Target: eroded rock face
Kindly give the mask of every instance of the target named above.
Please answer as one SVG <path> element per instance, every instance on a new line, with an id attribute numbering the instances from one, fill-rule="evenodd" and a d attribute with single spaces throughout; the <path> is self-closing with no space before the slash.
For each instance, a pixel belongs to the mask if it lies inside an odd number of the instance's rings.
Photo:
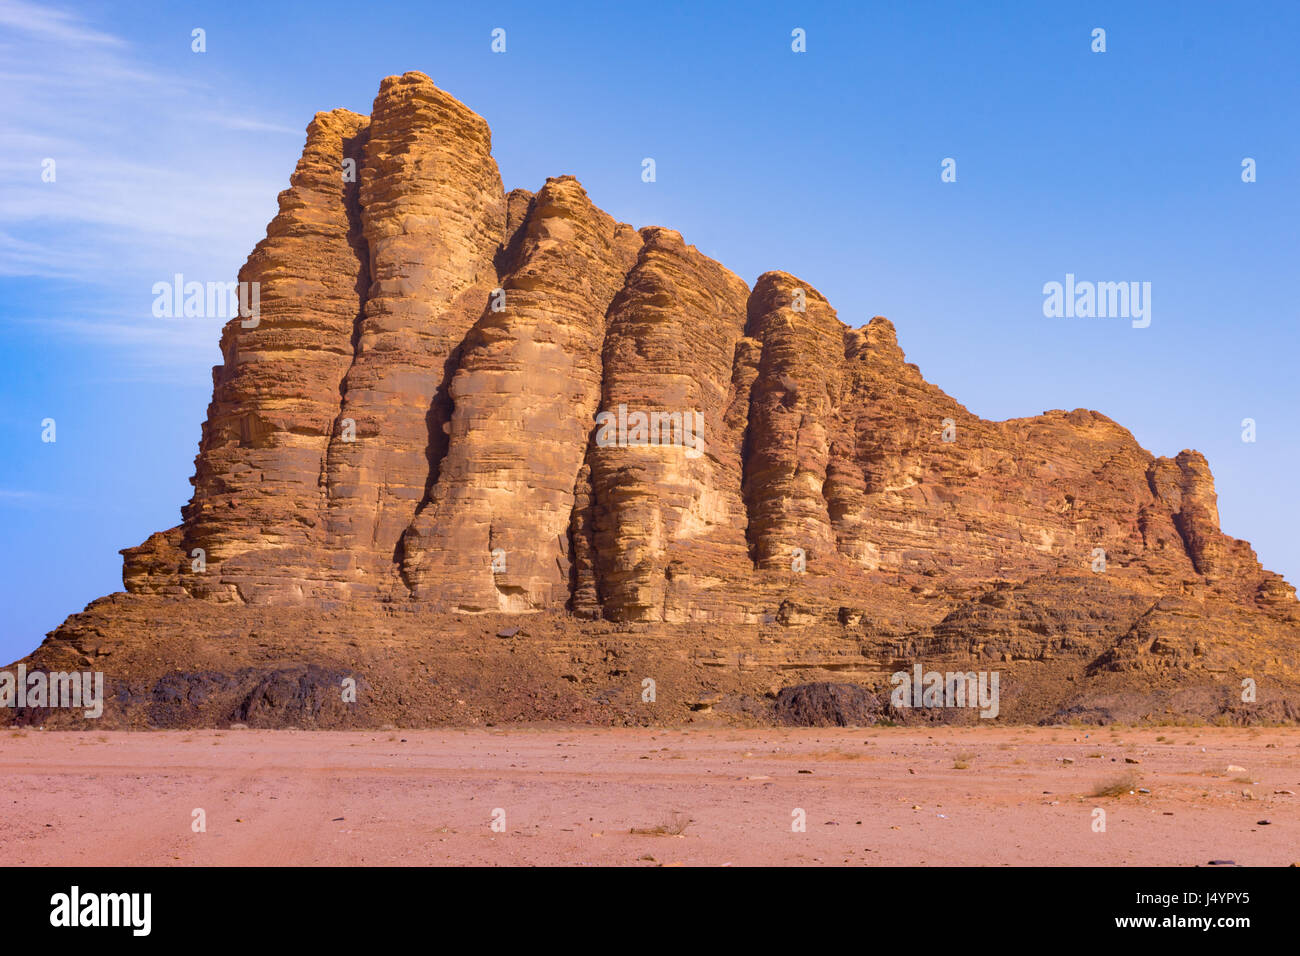
<path id="1" fill-rule="evenodd" d="M 541 614 L 561 628 L 672 627 L 681 649 L 738 667 L 827 668 L 836 652 L 769 651 L 748 640 L 702 650 L 708 628 L 768 629 L 825 649 L 847 634 L 882 663 L 922 655 L 1005 662 L 1071 660 L 1092 679 L 1148 668 L 1232 667 L 1231 642 L 1261 655 L 1300 637 L 1295 588 L 1261 567 L 1249 545 L 1221 533 L 1211 470 L 1198 452 L 1156 459 L 1116 422 L 1083 408 L 994 423 L 973 415 L 908 364 L 892 323 L 880 316 L 852 329 L 805 279 L 774 270 L 747 284 L 667 228 L 634 229 L 599 210 L 572 176 L 550 179 L 536 192 L 503 190 L 486 122 L 422 75 L 414 72 L 384 80 L 369 118 L 343 110 L 317 114 L 277 215 L 239 276 L 261 288 L 258 322 L 229 322 L 182 523 L 124 551 L 125 597 L 102 601 L 55 636 L 61 647 L 108 648 L 134 596 L 147 601 L 149 626 L 184 620 L 194 640 L 207 640 L 204 608 L 271 615 L 289 643 L 314 615 L 346 607 L 382 631 L 389 615 Z"/>
<path id="2" fill-rule="evenodd" d="M 449 389 L 453 410 L 449 426 L 450 445 L 429 501 L 408 530 L 402 567 L 414 598 L 469 612 L 561 609 L 569 602 L 570 563 L 568 535 L 578 482 L 600 393 L 606 313 L 642 243 L 633 229 L 595 208 L 576 179 L 563 177 L 549 181 L 528 206 L 512 256 L 517 263 L 466 339 Z"/>
<path id="3" fill-rule="evenodd" d="M 803 561 L 815 571 L 836 567 L 832 557 L 841 545 L 851 554 L 861 534 L 863 480 L 854 455 L 854 438 L 849 426 L 844 392 L 846 335 L 848 331 L 820 292 L 789 274 L 776 272 L 761 276 L 749 301 L 747 334 L 762 344 L 757 376 L 751 390 L 748 453 L 745 463 L 745 493 L 750 515 L 749 540 L 757 567 L 790 569 Z"/>
<path id="4" fill-rule="evenodd" d="M 482 119 L 419 73 L 385 79 L 374 104 L 360 187 L 361 221 L 369 253 L 370 282 L 351 365 L 342 383 L 341 423 L 355 423 L 355 441 L 348 441 L 340 428 L 331 440 L 325 471 L 330 545 L 342 560 L 349 595 L 374 598 L 390 596 L 399 589 L 400 539 L 436 481 L 447 446 L 446 425 L 450 416 L 449 384 L 458 364 L 458 348 L 482 312 L 498 280 L 493 259 L 505 238 L 506 200 L 491 149 L 490 131 Z"/>
<path id="5" fill-rule="evenodd" d="M 786 687 L 777 696 L 774 707 L 776 721 L 781 724 L 795 726 L 870 726 L 888 717 L 897 718 L 899 714 L 889 708 L 887 702 L 854 684 L 816 683 Z"/>
<path id="6" fill-rule="evenodd" d="M 591 550 L 601 607 L 611 619 L 634 621 L 678 621 L 724 617 L 725 602 L 707 592 L 725 590 L 727 577 L 739 581 L 751 570 L 744 545 L 745 511 L 739 492 L 741 433 L 725 420 L 732 397 L 732 365 L 743 326 L 747 287 L 740 279 L 686 244 L 676 231 L 654 228 L 643 230 L 646 245 L 613 305 L 603 353 L 604 384 L 600 415 L 589 456 L 593 524 Z"/>
<path id="7" fill-rule="evenodd" d="M 184 509 L 180 534 L 168 534 L 166 558 L 156 535 L 146 549 L 127 552 L 123 575 L 133 590 L 157 590 L 179 584 L 196 597 L 251 603 L 291 603 L 304 599 L 306 578 L 323 565 L 325 493 L 320 474 L 339 407 L 340 386 L 354 358 L 353 338 L 367 284 L 365 243 L 360 230 L 357 183 L 344 181 L 344 160 L 360 164 L 370 120 L 346 110 L 318 114 L 308 128 L 304 153 L 279 201 L 280 210 L 239 275 L 240 283 L 256 283 L 257 314 L 230 320 L 222 335 L 223 364 L 213 370 L 214 388 L 196 462 L 193 499 Z M 203 572 L 193 572 L 196 557 Z M 165 564 L 172 572 L 159 576 Z"/>

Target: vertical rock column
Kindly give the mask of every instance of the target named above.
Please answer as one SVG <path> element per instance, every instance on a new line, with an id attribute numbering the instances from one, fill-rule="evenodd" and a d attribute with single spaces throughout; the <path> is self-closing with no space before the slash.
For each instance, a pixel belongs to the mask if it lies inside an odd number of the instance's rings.
<path id="1" fill-rule="evenodd" d="M 836 539 L 825 493 L 832 440 L 828 428 L 836 411 L 843 372 L 846 328 L 824 297 L 809 285 L 784 272 L 769 272 L 760 277 L 749 299 L 747 335 L 763 343 L 757 376 L 752 388 L 744 488 L 750 521 L 748 535 L 753 559 L 759 568 L 790 570 L 795 548 L 804 551 L 810 572 L 816 562 L 836 554 Z"/>
<path id="2" fill-rule="evenodd" d="M 300 601 L 324 562 L 319 549 L 324 543 L 321 471 L 331 429 L 339 404 L 339 385 L 352 359 L 352 337 L 367 282 L 364 244 L 358 229 L 357 184 L 345 180 L 344 159 L 360 162 L 368 119 L 344 109 L 318 114 L 308 128 L 306 147 L 287 188 L 279 197 L 279 211 L 238 276 L 241 283 L 257 283 L 258 315 L 230 320 L 222 335 L 223 364 L 213 370 L 214 390 L 197 457 L 193 499 L 182 511 L 184 521 L 178 557 L 182 584 L 196 596 L 263 604 Z M 195 574 L 189 555 L 202 548 L 207 570 Z M 132 554 L 127 554 L 126 578 L 133 577 Z"/>
<path id="3" fill-rule="evenodd" d="M 658 621 L 720 616 L 704 591 L 751 572 L 744 536 L 745 515 L 740 490 L 739 446 L 724 420 L 732 394 L 733 361 L 743 329 L 747 288 L 742 280 L 689 246 L 671 229 L 647 228 L 641 257 L 613 306 L 605 348 L 602 417 L 589 458 L 593 504 L 596 579 L 605 615 L 615 620 Z"/>
<path id="4" fill-rule="evenodd" d="M 569 599 L 568 531 L 575 490 L 601 388 L 601 356 L 606 311 L 636 259 L 641 240 L 631 226 L 620 224 L 593 206 L 578 181 L 568 176 L 549 180 L 533 200 L 512 257 L 518 265 L 502 282 L 503 299 L 489 305 L 466 340 L 460 363 L 451 382 L 450 444 L 431 497 L 405 536 L 404 575 L 416 598 L 465 612 L 561 609 Z"/>
<path id="5" fill-rule="evenodd" d="M 1264 571 L 1248 543 L 1231 537 L 1221 531 L 1213 476 L 1206 460 L 1200 452 L 1185 449 L 1172 460 L 1163 457 L 1155 459 L 1148 472 L 1151 488 L 1172 515 L 1172 519 L 1196 572 L 1212 583 L 1230 583 L 1245 594 L 1252 594 L 1259 585 L 1276 576 Z"/>
<path id="6" fill-rule="evenodd" d="M 359 595 L 405 594 L 396 573 L 400 565 L 399 540 L 435 480 L 446 448 L 447 384 L 454 367 L 454 353 L 484 307 L 497 281 L 493 259 L 504 236 L 506 204 L 486 122 L 418 72 L 384 79 L 374 103 L 361 183 L 362 223 L 370 254 L 371 286 L 356 344 L 356 358 L 346 377 L 340 424 L 331 442 L 327 467 L 329 529 L 340 575 L 349 582 L 348 592 Z"/>

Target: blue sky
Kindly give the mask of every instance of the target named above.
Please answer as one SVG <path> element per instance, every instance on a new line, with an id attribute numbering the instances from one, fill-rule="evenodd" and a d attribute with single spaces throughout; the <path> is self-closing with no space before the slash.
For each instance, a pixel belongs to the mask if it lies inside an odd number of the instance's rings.
<path id="1" fill-rule="evenodd" d="M 121 589 L 119 550 L 179 521 L 218 355 L 219 320 L 153 318 L 151 286 L 179 272 L 201 281 L 230 281 L 274 214 L 314 112 L 340 106 L 367 113 L 381 77 L 418 68 L 489 120 L 505 186 L 537 189 L 548 175 L 576 174 L 598 206 L 633 225 L 666 224 L 750 282 L 767 269 L 784 268 L 818 287 L 851 326 L 890 316 L 911 362 L 975 413 L 994 420 L 1086 406 L 1120 421 L 1155 455 L 1201 449 L 1216 475 L 1223 530 L 1251 541 L 1266 566 L 1300 582 L 1295 500 L 1297 384 L 1297 224 L 1300 220 L 1300 5 L 1196 3 L 599 4 L 277 3 L 0 3 L 0 515 L 5 543 L 0 551 L 0 659 L 13 660 L 94 597 Z M 1070 272 L 1082 279 L 1152 283 L 1152 322 L 1044 318 L 1042 286 Z M 1258 182 L 1241 182 L 1242 158 L 1256 159 Z M 956 159 L 957 182 L 940 182 L 940 162 Z M 642 158 L 656 159 L 657 182 L 641 182 Z M 806 30 L 807 53 L 790 51 L 793 28 Z M 41 442 L 42 419 L 56 419 L 57 442 Z M 192 29 L 206 30 L 206 53 L 191 52 Z M 506 53 L 489 49 L 495 27 L 506 29 Z M 1245 417 L 1257 421 L 1257 442 L 1240 440 Z M 1095 27 L 1106 29 L 1106 53 L 1091 52 Z M 56 182 L 41 181 L 43 159 L 56 159 Z"/>

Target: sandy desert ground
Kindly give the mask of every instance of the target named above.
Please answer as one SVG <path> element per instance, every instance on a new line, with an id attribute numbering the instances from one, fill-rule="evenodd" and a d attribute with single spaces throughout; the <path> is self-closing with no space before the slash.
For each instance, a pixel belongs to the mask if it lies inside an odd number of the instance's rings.
<path id="1" fill-rule="evenodd" d="M 1202 865 L 1221 859 L 1245 865 L 1284 865 L 1300 861 L 1300 731 L 1274 728 L 1052 728 L 713 730 L 542 728 L 360 732 L 226 731 L 130 733 L 7 731 L 0 741 L 1 865 L 734 865 Z M 1096 787 L 1126 783 L 1118 796 L 1091 796 Z M 194 832 L 196 809 L 202 809 L 207 832 Z M 1095 831 L 1098 807 L 1105 812 L 1105 832 Z M 794 830 L 801 809 L 807 829 Z"/>

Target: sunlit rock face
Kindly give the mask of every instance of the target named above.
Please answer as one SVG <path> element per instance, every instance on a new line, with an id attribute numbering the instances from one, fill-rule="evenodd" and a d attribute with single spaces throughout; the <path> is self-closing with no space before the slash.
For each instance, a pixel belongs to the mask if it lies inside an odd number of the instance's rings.
<path id="1" fill-rule="evenodd" d="M 1221 533 L 1212 473 L 1199 452 L 1156 458 L 1115 421 L 1083 408 L 994 423 L 974 416 L 908 363 L 889 319 L 841 315 L 806 279 L 772 270 L 747 283 L 664 227 L 633 228 L 600 210 L 573 176 L 555 176 L 533 191 L 503 189 L 486 122 L 418 72 L 384 79 L 369 117 L 342 110 L 317 114 L 274 218 L 238 277 L 260 289 L 260 315 L 229 322 L 181 524 L 124 551 L 123 595 L 60 634 L 112 634 L 132 597 L 149 598 L 151 622 L 183 621 L 205 635 L 203 607 L 271 613 L 286 649 L 335 608 L 375 623 L 350 639 L 365 647 L 395 614 L 540 615 L 581 636 L 590 627 L 661 628 L 678 656 L 716 639 L 712 660 L 764 659 L 741 635 L 774 626 L 813 643 L 772 657 L 770 667 L 803 668 L 823 626 L 863 641 L 834 654 L 905 658 L 919 654 L 997 661 L 1075 659 L 1092 674 L 1219 667 L 1266 657 L 1298 640 L 1295 588 L 1261 567 L 1249 545 Z"/>

